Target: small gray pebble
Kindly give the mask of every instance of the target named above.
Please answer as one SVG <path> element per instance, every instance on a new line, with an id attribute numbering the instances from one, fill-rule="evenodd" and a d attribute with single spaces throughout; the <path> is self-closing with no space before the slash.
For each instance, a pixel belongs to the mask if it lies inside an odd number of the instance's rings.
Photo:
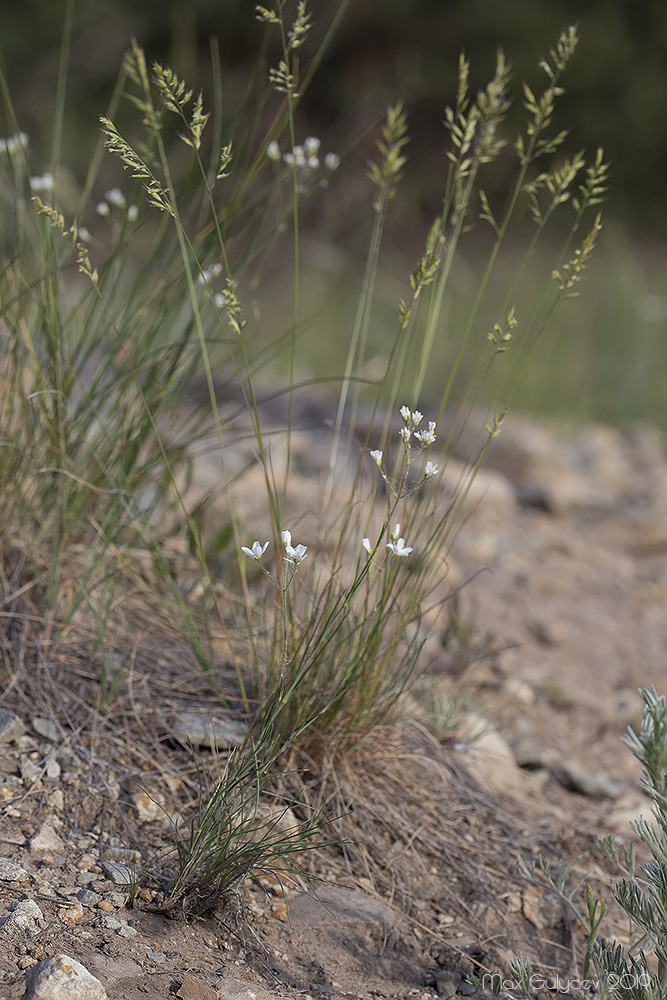
<path id="1" fill-rule="evenodd" d="M 122 925 L 117 932 L 119 936 L 126 938 L 130 938 L 136 936 L 138 932 L 135 928 L 128 925 Z"/>
<path id="2" fill-rule="evenodd" d="M 0 743 L 5 743 L 13 741 L 19 738 L 25 730 L 25 725 L 20 717 L 14 713 L 4 709 L 0 709 Z"/>
<path id="3" fill-rule="evenodd" d="M 102 896 L 86 888 L 82 888 L 77 894 L 78 899 L 85 907 L 94 908 L 101 901 Z"/>

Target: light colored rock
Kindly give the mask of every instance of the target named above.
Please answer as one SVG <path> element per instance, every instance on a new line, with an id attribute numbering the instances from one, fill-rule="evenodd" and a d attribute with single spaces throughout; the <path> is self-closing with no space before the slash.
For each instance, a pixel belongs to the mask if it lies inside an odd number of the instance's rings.
<path id="1" fill-rule="evenodd" d="M 151 795 L 146 792 L 138 792 L 133 797 L 133 803 L 137 811 L 138 817 L 140 822 L 145 823 L 153 822 L 159 819 L 164 815 L 163 802 L 163 797 L 159 795 Z"/>
<path id="2" fill-rule="evenodd" d="M 43 853 L 47 854 L 63 852 L 64 848 L 63 842 L 58 835 L 52 824 L 48 823 L 44 823 L 31 839 L 29 843 L 31 852 L 39 854 Z"/>
<path id="3" fill-rule="evenodd" d="M 248 732 L 246 724 L 241 721 L 221 716 L 216 717 L 198 712 L 181 712 L 175 721 L 172 730 L 172 734 L 181 741 L 196 747 L 212 747 L 216 749 L 223 749 L 233 746 L 241 746 L 245 740 Z"/>
<path id="4" fill-rule="evenodd" d="M 616 782 L 587 772 L 569 763 L 564 763 L 553 769 L 557 777 L 570 789 L 591 798 L 601 799 L 605 798 L 614 799 L 619 798 L 623 792 L 623 786 Z"/>
<path id="5" fill-rule="evenodd" d="M 12 882 L 16 881 L 20 881 L 26 878 L 28 874 L 25 868 L 5 858 L 0 858 L 0 881 Z"/>
<path id="6" fill-rule="evenodd" d="M 563 909 L 560 900 L 540 887 L 530 885 L 522 892 L 522 907 L 524 916 L 539 930 L 546 930 L 557 927 L 563 919 Z"/>
<path id="7" fill-rule="evenodd" d="M 76 960 L 64 954 L 59 954 L 41 962 L 31 970 L 26 979 L 26 989 L 23 1000 L 107 1000 L 107 993 L 101 982 Z"/>
<path id="8" fill-rule="evenodd" d="M 15 904 L 11 912 L 0 920 L 0 928 L 13 936 L 20 937 L 33 936 L 40 930 L 37 921 L 43 920 L 43 914 L 36 902 L 31 899 L 25 899 Z"/>
<path id="9" fill-rule="evenodd" d="M 5 743 L 13 741 L 19 738 L 24 732 L 26 727 L 21 718 L 14 713 L 4 709 L 0 709 L 0 743 Z"/>
<path id="10" fill-rule="evenodd" d="M 32 728 L 40 735 L 46 739 L 54 743 L 61 742 L 61 736 L 58 726 L 50 719 L 39 717 L 33 717 L 31 721 Z"/>
<path id="11" fill-rule="evenodd" d="M 517 763 L 511 748 L 504 738 L 497 732 L 489 722 L 475 713 L 470 713 L 461 727 L 462 739 L 456 746 L 456 750 L 464 766 L 475 782 L 481 789 L 496 795 L 517 795 L 525 785 L 525 779 Z"/>

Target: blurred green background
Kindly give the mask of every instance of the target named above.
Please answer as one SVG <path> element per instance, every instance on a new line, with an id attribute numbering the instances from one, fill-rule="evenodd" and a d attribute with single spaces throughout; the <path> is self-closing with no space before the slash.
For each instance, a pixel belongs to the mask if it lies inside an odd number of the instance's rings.
<path id="1" fill-rule="evenodd" d="M 312 305 L 335 360 L 345 355 L 345 329 L 354 310 L 355 292 L 372 217 L 365 165 L 377 137 L 376 126 L 387 104 L 402 98 L 410 118 L 410 140 L 403 195 L 397 199 L 378 291 L 380 300 L 374 335 L 381 353 L 383 325 L 392 322 L 402 283 L 418 258 L 427 228 L 439 208 L 447 163 L 443 111 L 454 100 L 459 52 L 471 60 L 473 88 L 484 85 L 493 72 L 496 49 L 502 47 L 513 66 L 516 85 L 525 79 L 537 90 L 545 79 L 537 65 L 567 25 L 578 23 L 580 46 L 564 80 L 566 92 L 558 108 L 556 127 L 569 129 L 568 151 L 585 148 L 591 157 L 600 145 L 611 163 L 612 184 L 605 210 L 605 231 L 579 300 L 568 304 L 530 359 L 515 405 L 573 419 L 602 419 L 624 424 L 647 417 L 664 425 L 667 395 L 667 188 L 667 6 L 660 0 L 471 0 L 350 0 L 344 19 L 298 111 L 298 136 L 319 135 L 325 148 L 340 151 L 344 164 L 319 206 L 305 214 L 306 303 Z M 79 0 L 73 10 L 62 159 L 81 183 L 96 144 L 98 115 L 105 112 L 129 39 L 135 37 L 151 59 L 158 58 L 210 95 L 212 38 L 223 68 L 223 113 L 232 121 L 261 59 L 264 72 L 273 55 L 248 0 Z M 30 135 L 32 170 L 48 170 L 56 85 L 68 7 L 64 0 L 3 1 L 0 5 L 2 60 L 21 128 Z M 323 36 L 339 5 L 337 0 L 312 0 L 313 35 L 303 55 Z M 464 297 L 475 284 L 475 245 L 460 263 L 459 286 Z M 122 182 L 119 166 L 109 161 L 101 175 L 101 185 Z M 499 288 L 507 280 L 513 265 L 511 253 L 496 274 Z M 520 93 L 517 89 L 509 123 L 522 121 Z M 322 360 L 315 349 L 310 360 L 314 373 Z M 500 165 L 497 178 L 499 192 L 507 180 Z M 1 134 L 11 134 L 12 124 L 4 121 Z"/>

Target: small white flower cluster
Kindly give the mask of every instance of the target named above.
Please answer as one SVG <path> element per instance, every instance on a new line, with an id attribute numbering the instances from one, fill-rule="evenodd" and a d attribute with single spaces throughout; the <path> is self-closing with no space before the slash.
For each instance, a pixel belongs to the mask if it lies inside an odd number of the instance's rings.
<path id="1" fill-rule="evenodd" d="M 136 221 L 138 214 L 138 206 L 133 204 L 128 206 L 126 198 L 122 191 L 118 188 L 113 188 L 105 193 L 104 200 L 99 203 L 96 207 L 97 214 L 103 217 L 110 217 L 112 207 L 122 211 L 127 208 L 127 217 L 128 221 L 132 222 Z"/>
<path id="2" fill-rule="evenodd" d="M 385 545 L 392 555 L 398 557 L 406 557 L 413 551 L 413 547 L 406 545 L 405 538 L 400 535 L 401 529 L 400 523 L 396 523 L 393 528 L 390 536 L 391 541 Z M 369 538 L 366 537 L 362 539 L 362 546 L 369 556 L 372 556 L 374 550 Z"/>
<path id="3" fill-rule="evenodd" d="M 27 147 L 29 139 L 27 133 L 21 132 L 8 138 L 0 138 L 0 154 L 5 153 L 10 156 L 14 155 Z"/>
<path id="4" fill-rule="evenodd" d="M 321 164 L 319 152 L 322 143 L 318 137 L 306 137 L 302 145 L 298 145 L 283 154 L 277 141 L 273 139 L 266 148 L 266 155 L 274 163 L 284 162 L 287 166 L 295 166 L 307 176 L 318 170 Z M 336 170 L 341 160 L 337 154 L 330 152 L 324 156 L 324 167 L 329 172 Z"/>
<path id="5" fill-rule="evenodd" d="M 429 422 L 428 430 L 416 430 L 423 418 L 423 414 L 418 410 L 412 411 L 406 406 L 401 406 L 400 413 L 404 426 L 399 430 L 399 435 L 404 446 L 407 465 L 409 466 L 416 456 L 412 456 L 410 442 L 412 437 L 419 441 L 421 446 L 417 454 L 434 443 L 436 439 L 436 425 L 434 421 Z M 382 474 L 383 479 L 388 480 L 382 468 L 383 450 L 372 450 L 369 455 Z M 439 473 L 439 466 L 431 461 L 427 461 L 423 473 L 423 480 L 432 478 Z"/>
<path id="6" fill-rule="evenodd" d="M 52 173 L 47 172 L 42 175 L 34 176 L 30 178 L 30 189 L 35 193 L 52 191 L 54 187 L 54 178 Z"/>
<path id="7" fill-rule="evenodd" d="M 404 425 L 400 432 L 401 438 L 405 444 L 408 444 L 412 435 L 425 447 L 434 443 L 436 439 L 435 431 L 436 427 L 436 422 L 429 422 L 428 430 L 419 431 L 415 430 L 423 418 L 423 414 L 417 410 L 411 412 L 408 406 L 402 406 L 400 412 Z"/>
<path id="8" fill-rule="evenodd" d="M 281 536 L 284 554 L 283 558 L 285 562 L 289 563 L 296 567 L 307 558 L 307 546 L 302 544 L 293 546 L 291 532 L 285 529 L 281 532 Z M 256 561 L 260 561 L 269 544 L 268 540 L 263 546 L 257 539 L 253 543 L 251 548 L 246 546 L 241 546 L 241 551 L 250 558 Z"/>
<path id="9" fill-rule="evenodd" d="M 439 471 L 439 466 L 430 460 L 426 462 L 421 479 L 416 485 L 403 491 L 407 478 L 409 467 L 416 457 L 426 448 L 431 446 L 436 441 L 436 422 L 430 421 L 426 430 L 417 430 L 423 419 L 423 415 L 419 410 L 411 411 L 408 406 L 402 406 L 400 410 L 403 426 L 399 432 L 404 451 L 405 469 L 404 477 L 398 488 L 392 485 L 383 469 L 383 451 L 379 449 L 370 451 L 370 457 L 379 470 L 382 478 L 397 500 L 414 493 L 425 480 L 433 478 Z M 412 547 L 406 545 L 404 537 L 400 534 L 401 528 L 400 524 L 395 524 L 386 547 L 393 556 L 406 557 L 413 551 Z M 362 538 L 362 546 L 368 555 L 372 556 L 378 546 L 373 547 L 369 538 Z M 419 442 L 420 447 L 413 456 L 410 443 L 413 437 Z"/>

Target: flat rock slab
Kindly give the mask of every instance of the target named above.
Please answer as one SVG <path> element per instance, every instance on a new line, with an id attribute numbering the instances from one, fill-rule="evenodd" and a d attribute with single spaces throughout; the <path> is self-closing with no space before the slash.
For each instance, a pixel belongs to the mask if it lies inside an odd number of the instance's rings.
<path id="1" fill-rule="evenodd" d="M 233 746 L 242 746 L 248 734 L 247 726 L 241 721 L 220 716 L 213 716 L 199 712 L 182 712 L 177 716 L 172 729 L 172 735 L 185 744 L 190 744 L 195 747 L 212 747 L 216 749 L 223 749 Z"/>
<path id="2" fill-rule="evenodd" d="M 392 909 L 383 901 L 358 890 L 327 886 L 317 889 L 317 895 L 304 894 L 289 899 L 289 921 L 295 928 L 336 923 L 358 923 L 384 926 L 393 922 L 395 915 Z"/>

